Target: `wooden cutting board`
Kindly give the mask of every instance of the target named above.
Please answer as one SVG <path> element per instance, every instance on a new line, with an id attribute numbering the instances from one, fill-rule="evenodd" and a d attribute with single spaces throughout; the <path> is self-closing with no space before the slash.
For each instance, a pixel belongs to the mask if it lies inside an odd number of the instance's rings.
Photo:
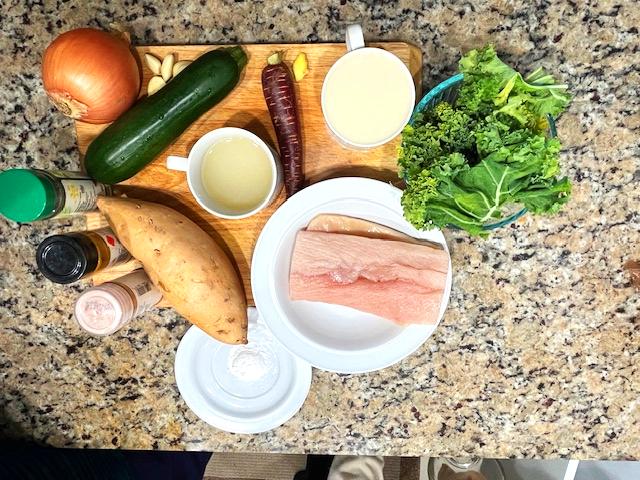
<path id="1" fill-rule="evenodd" d="M 240 82 L 228 96 L 191 126 L 153 162 L 135 176 L 120 185 L 128 196 L 166 204 L 178 210 L 193 220 L 215 238 L 234 259 L 243 281 L 249 304 L 253 303 L 250 284 L 250 263 L 256 241 L 265 223 L 278 206 L 285 200 L 284 189 L 272 206 L 249 218 L 240 220 L 227 220 L 218 218 L 203 210 L 190 195 L 186 180 L 186 174 L 165 169 L 166 155 L 187 156 L 192 145 L 205 133 L 224 126 L 242 127 L 253 132 L 277 149 L 277 141 L 262 93 L 261 72 L 269 55 L 275 51 L 282 50 L 286 51 L 285 60 L 290 64 L 298 53 L 303 52 L 307 54 L 310 72 L 302 81 L 296 83 L 299 108 L 301 116 L 304 150 L 304 169 L 307 182 L 312 183 L 329 178 L 343 176 L 361 176 L 396 182 L 396 152 L 400 137 L 382 146 L 366 151 L 349 150 L 341 146 L 329 132 L 324 122 L 320 102 L 322 83 L 331 65 L 346 52 L 344 44 L 254 44 L 243 46 L 249 58 Z M 420 49 L 400 41 L 369 44 L 393 52 L 408 66 L 416 84 L 416 98 L 420 98 L 422 59 Z M 183 45 L 179 46 L 140 46 L 135 48 L 140 59 L 148 52 L 161 58 L 173 52 L 179 60 L 192 60 L 204 52 L 219 47 L 211 45 Z M 75 122 L 80 153 L 84 155 L 89 144 L 106 126 Z M 93 275 L 93 281 L 98 284 L 129 272 L 139 265 L 134 262 Z M 87 228 L 92 229 L 107 225 L 99 213 L 89 213 L 87 217 Z M 144 75 L 141 92 L 145 93 L 151 73 L 142 60 Z"/>

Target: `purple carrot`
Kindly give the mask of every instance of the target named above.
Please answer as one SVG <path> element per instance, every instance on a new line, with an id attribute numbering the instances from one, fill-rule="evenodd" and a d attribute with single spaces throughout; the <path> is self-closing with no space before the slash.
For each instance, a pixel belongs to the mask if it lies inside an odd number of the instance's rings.
<path id="1" fill-rule="evenodd" d="M 291 196 L 302 189 L 304 183 L 302 137 L 292 76 L 288 68 L 282 61 L 282 53 L 276 53 L 268 58 L 268 65 L 262 70 L 262 82 L 263 92 L 278 141 L 281 161 L 283 165 L 284 179 L 287 197 Z"/>

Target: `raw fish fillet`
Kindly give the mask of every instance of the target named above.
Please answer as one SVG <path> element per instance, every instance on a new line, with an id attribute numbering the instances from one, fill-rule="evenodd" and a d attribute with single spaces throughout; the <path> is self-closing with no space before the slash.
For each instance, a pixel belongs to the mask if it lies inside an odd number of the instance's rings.
<path id="1" fill-rule="evenodd" d="M 355 235 L 310 231 L 300 231 L 297 235 L 293 253 L 290 274 L 290 300 L 308 300 L 343 305 L 380 316 L 399 324 L 432 324 L 437 321 L 448 269 L 448 257 L 445 251 L 401 241 L 370 238 Z"/>
<path id="2" fill-rule="evenodd" d="M 349 216 L 336 214 L 319 214 L 311 220 L 307 227 L 307 231 L 320 231 L 332 233 L 341 233 L 373 238 L 402 241 L 410 243 L 428 245 L 438 249 L 443 249 L 440 244 L 426 240 L 417 239 L 406 234 L 386 226 L 373 222 Z"/>

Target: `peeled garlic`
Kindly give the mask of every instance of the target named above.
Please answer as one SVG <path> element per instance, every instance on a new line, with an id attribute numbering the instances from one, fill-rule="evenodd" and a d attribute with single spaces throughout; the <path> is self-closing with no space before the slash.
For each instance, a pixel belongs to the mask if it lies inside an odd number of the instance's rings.
<path id="1" fill-rule="evenodd" d="M 159 75 L 161 70 L 161 62 L 158 58 L 151 54 L 147 53 L 145 55 L 145 60 L 147 65 L 154 75 Z"/>
<path id="2" fill-rule="evenodd" d="M 298 54 L 293 63 L 292 67 L 294 75 L 296 81 L 301 81 L 308 72 L 308 62 L 306 54 L 301 52 L 302 53 Z"/>
<path id="3" fill-rule="evenodd" d="M 166 82 L 170 80 L 172 76 L 172 72 L 174 64 L 174 54 L 169 54 L 164 57 L 162 62 L 160 70 L 162 78 Z"/>
<path id="4" fill-rule="evenodd" d="M 151 78 L 148 84 L 147 88 L 147 92 L 149 96 L 152 95 L 162 88 L 162 87 L 166 85 L 166 83 L 161 76 L 157 75 Z"/>
<path id="5" fill-rule="evenodd" d="M 180 73 L 185 68 L 192 62 L 188 60 L 181 60 L 183 61 L 179 61 L 174 64 L 172 73 L 174 77 Z"/>

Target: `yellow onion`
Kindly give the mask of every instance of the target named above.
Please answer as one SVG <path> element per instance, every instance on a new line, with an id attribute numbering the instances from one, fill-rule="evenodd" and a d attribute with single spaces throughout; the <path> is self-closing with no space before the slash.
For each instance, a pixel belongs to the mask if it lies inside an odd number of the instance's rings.
<path id="1" fill-rule="evenodd" d="M 132 105 L 137 98 L 140 86 L 140 74 L 137 63 L 130 50 L 129 45 L 124 39 L 103 31 L 89 28 L 80 28 L 61 34 L 45 50 L 42 67 L 42 74 L 44 87 L 49 97 L 60 111 L 69 117 L 86 122 L 97 124 L 112 122 Z"/>

